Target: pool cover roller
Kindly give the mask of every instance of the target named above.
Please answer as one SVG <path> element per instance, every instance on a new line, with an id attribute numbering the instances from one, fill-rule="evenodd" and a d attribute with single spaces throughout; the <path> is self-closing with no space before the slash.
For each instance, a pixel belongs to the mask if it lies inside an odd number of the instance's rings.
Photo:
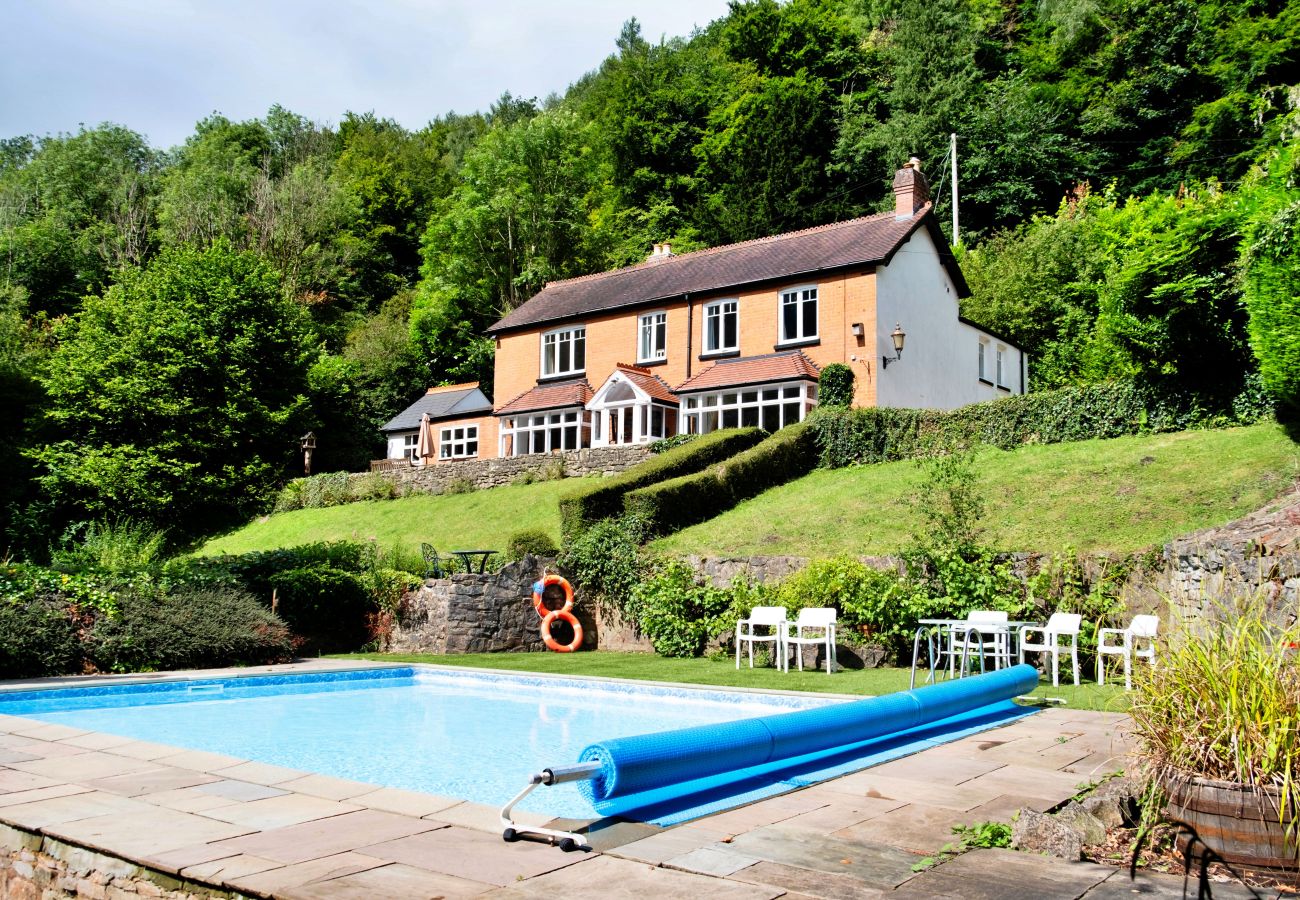
<path id="1" fill-rule="evenodd" d="M 1039 684 L 1036 668 L 1023 664 L 991 673 L 867 699 L 799 711 L 670 731 L 608 740 L 588 746 L 580 754 L 580 762 L 599 767 L 577 786 L 601 815 L 614 815 L 639 805 L 622 801 L 639 794 L 704 779 L 727 780 L 721 776 L 847 747 L 936 722 L 1031 692 Z"/>
<path id="2" fill-rule="evenodd" d="M 503 807 L 500 816 L 505 841 L 541 838 L 566 850 L 589 849 L 582 834 L 542 826 L 522 827 L 512 819 L 512 809 L 538 786 L 573 782 L 601 816 L 649 814 L 658 804 L 686 798 L 703 798 L 718 790 L 730 797 L 749 780 L 797 783 L 799 767 L 818 761 L 813 770 L 833 771 L 837 765 L 821 765 L 837 755 L 927 728 L 959 734 L 974 723 L 1005 715 L 1014 698 L 1036 689 L 1039 675 L 1034 667 L 1022 664 L 1007 669 L 879 697 L 768 716 L 603 741 L 584 748 L 577 763 L 547 768 L 532 776 L 529 784 Z"/>

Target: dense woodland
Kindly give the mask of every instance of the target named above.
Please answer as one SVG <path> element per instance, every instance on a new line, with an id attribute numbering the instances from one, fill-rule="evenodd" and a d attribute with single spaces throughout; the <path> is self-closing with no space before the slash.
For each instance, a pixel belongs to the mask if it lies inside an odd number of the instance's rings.
<path id="1" fill-rule="evenodd" d="M 177 543 L 230 526 L 265 508 L 274 486 L 292 473 L 302 432 L 318 433 L 317 470 L 360 467 L 379 450 L 375 428 L 430 384 L 480 379 L 490 390 L 492 346 L 482 329 L 551 280 L 638 262 L 657 241 L 686 251 L 844 219 L 887 207 L 891 173 L 912 154 L 921 158 L 948 228 L 947 135 L 959 134 L 962 264 L 974 291 L 964 314 L 1026 346 L 1036 389 L 1127 379 L 1196 398 L 1210 408 L 1271 401 L 1291 415 L 1300 396 L 1300 5 L 1275 0 L 751 0 L 691 36 L 653 41 L 629 20 L 608 57 L 563 95 L 537 100 L 504 95 L 485 113 L 439 115 L 415 132 L 371 112 L 343 112 L 337 124 L 314 123 L 276 105 L 259 121 L 206 117 L 181 147 L 155 148 L 125 123 L 0 141 L 0 460 L 0 548 L 40 556 L 77 522 L 128 517 L 169 529 Z"/>

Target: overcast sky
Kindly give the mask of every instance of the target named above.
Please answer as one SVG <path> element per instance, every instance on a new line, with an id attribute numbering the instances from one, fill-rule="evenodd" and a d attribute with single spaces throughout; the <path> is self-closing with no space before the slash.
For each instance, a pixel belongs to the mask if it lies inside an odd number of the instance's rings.
<path id="1" fill-rule="evenodd" d="M 611 53 L 622 23 L 635 15 L 648 39 L 684 35 L 726 12 L 726 0 L 249 0 L 0 0 L 0 137 L 75 131 L 79 125 L 113 121 L 145 134 L 155 147 L 168 147 L 183 141 L 196 121 L 216 110 L 233 119 L 259 118 L 275 102 L 317 121 L 336 123 L 345 111 L 371 111 L 415 129 L 442 113 L 483 110 L 504 91 L 528 98 L 561 91 Z"/>

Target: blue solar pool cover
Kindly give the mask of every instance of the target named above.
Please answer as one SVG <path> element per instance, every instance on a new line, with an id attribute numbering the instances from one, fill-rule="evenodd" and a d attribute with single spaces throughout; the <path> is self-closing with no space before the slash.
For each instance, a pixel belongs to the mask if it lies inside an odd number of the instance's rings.
<path id="1" fill-rule="evenodd" d="M 608 816 L 638 811 L 638 818 L 663 824 L 689 817 L 673 813 L 693 804 L 695 816 L 712 803 L 722 808 L 776 792 L 919 749 L 1024 713 L 1009 700 L 1037 688 L 1039 673 L 1030 665 L 1019 665 L 999 671 L 864 700 L 744 720 L 609 740 L 587 746 L 579 759 L 602 764 L 597 777 L 578 785 L 598 813 Z M 680 801 L 687 796 L 696 798 L 686 805 Z M 786 787 L 772 790 L 777 781 Z"/>

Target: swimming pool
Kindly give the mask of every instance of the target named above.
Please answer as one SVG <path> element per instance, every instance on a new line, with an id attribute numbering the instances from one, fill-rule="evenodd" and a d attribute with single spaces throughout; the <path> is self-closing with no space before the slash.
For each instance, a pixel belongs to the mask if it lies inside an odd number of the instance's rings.
<path id="1" fill-rule="evenodd" d="M 206 751 L 383 786 L 419 791 L 500 806 L 516 793 L 530 775 L 545 766 L 573 762 L 587 745 L 602 740 L 703 724 L 724 722 L 842 702 L 842 698 L 691 689 L 596 680 L 545 678 L 515 674 L 428 670 L 402 667 L 342 672 L 237 677 L 0 693 L 0 712 L 153 742 Z M 594 811 L 571 783 L 533 794 L 520 808 L 556 816 L 591 819 Z"/>

